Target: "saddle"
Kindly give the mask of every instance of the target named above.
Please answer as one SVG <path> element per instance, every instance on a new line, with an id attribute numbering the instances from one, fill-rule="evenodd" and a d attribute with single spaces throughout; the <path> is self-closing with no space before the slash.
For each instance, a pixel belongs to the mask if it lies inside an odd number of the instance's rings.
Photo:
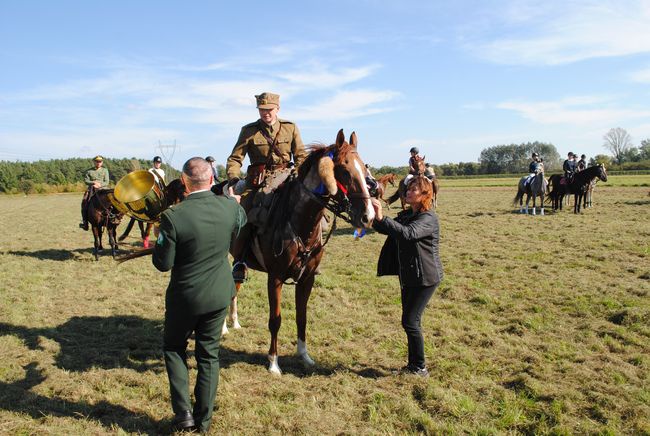
<path id="1" fill-rule="evenodd" d="M 285 183 L 293 171 L 289 168 L 282 168 L 277 170 L 268 172 L 262 184 L 262 186 L 254 195 L 251 208 L 247 214 L 248 222 L 255 226 L 257 233 L 264 233 L 267 227 L 268 219 L 277 202 L 276 190 Z"/>

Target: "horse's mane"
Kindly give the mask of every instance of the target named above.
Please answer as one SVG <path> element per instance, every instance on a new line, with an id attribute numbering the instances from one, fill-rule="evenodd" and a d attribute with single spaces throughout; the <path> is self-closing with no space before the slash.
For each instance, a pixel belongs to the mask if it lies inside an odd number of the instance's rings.
<path id="1" fill-rule="evenodd" d="M 338 150 L 336 144 L 332 144 L 328 146 L 322 143 L 311 143 L 306 148 L 309 153 L 306 159 L 302 162 L 298 168 L 298 175 L 300 179 L 304 179 L 311 168 L 320 158 L 334 150 Z M 347 157 L 347 155 L 354 151 L 354 148 L 348 142 L 344 142 L 337 152 L 334 153 L 334 163 L 339 163 Z"/>

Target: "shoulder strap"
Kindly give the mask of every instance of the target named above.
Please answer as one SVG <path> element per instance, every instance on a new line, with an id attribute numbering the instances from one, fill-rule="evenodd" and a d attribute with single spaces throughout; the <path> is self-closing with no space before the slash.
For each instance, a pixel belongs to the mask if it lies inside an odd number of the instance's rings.
<path id="1" fill-rule="evenodd" d="M 275 153 L 279 158 L 281 162 L 284 161 L 282 154 L 277 145 L 277 142 L 281 128 L 281 123 L 279 120 L 277 121 L 280 125 L 276 134 L 274 138 L 269 135 L 263 125 L 260 130 L 261 134 L 266 140 L 270 147 L 272 151 L 267 158 L 267 164 L 266 162 L 267 167 L 273 165 L 273 158 L 272 153 Z"/>

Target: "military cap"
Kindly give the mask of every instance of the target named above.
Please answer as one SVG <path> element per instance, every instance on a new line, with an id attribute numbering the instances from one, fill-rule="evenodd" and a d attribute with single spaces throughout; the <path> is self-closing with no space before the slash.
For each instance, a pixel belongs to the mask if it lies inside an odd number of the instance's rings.
<path id="1" fill-rule="evenodd" d="M 155 163 L 159 163 L 158 162 L 162 163 L 162 160 L 160 156 L 156 156 L 153 158 L 153 162 Z"/>
<path id="2" fill-rule="evenodd" d="M 271 109 L 279 107 L 280 97 L 278 94 L 269 93 L 268 91 L 263 93 L 255 96 L 257 103 L 257 109 Z"/>
<path id="3" fill-rule="evenodd" d="M 94 157 L 93 160 L 94 161 L 103 161 L 103 159 L 101 155 L 98 155 Z"/>

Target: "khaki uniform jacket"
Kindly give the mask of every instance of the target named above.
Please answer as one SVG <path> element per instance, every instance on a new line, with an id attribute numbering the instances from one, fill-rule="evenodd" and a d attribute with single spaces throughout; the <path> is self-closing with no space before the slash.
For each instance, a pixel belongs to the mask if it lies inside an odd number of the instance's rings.
<path id="1" fill-rule="evenodd" d="M 84 181 L 87 186 L 93 185 L 94 181 L 99 181 L 101 184 L 101 188 L 107 188 L 109 185 L 109 172 L 105 167 L 101 167 L 97 169 L 93 167 L 93 168 L 89 169 L 85 172 Z"/>
<path id="2" fill-rule="evenodd" d="M 162 213 L 159 236 L 155 246 L 152 261 L 155 267 L 161 271 L 171 270 L 171 277 L 166 293 L 166 310 L 189 315 L 200 315 L 228 307 L 235 292 L 235 287 L 228 258 L 229 249 L 232 238 L 246 222 L 246 214 L 235 200 L 224 196 L 217 196 L 209 190 L 192 194 L 179 204 L 169 208 Z"/>
<path id="3" fill-rule="evenodd" d="M 274 126 L 270 127 L 260 120 L 246 125 L 242 128 L 236 144 L 227 160 L 226 171 L 228 179 L 240 177 L 241 169 L 244 158 L 248 155 L 251 165 L 265 164 L 272 149 L 267 140 L 261 133 L 264 128 L 269 136 L 274 140 L 278 128 L 280 129 L 277 139 L 277 145 L 282 155 L 281 159 L 273 152 L 273 164 L 289 163 L 292 159 L 297 168 L 307 156 L 298 127 L 293 123 L 289 121 L 278 119 Z"/>

